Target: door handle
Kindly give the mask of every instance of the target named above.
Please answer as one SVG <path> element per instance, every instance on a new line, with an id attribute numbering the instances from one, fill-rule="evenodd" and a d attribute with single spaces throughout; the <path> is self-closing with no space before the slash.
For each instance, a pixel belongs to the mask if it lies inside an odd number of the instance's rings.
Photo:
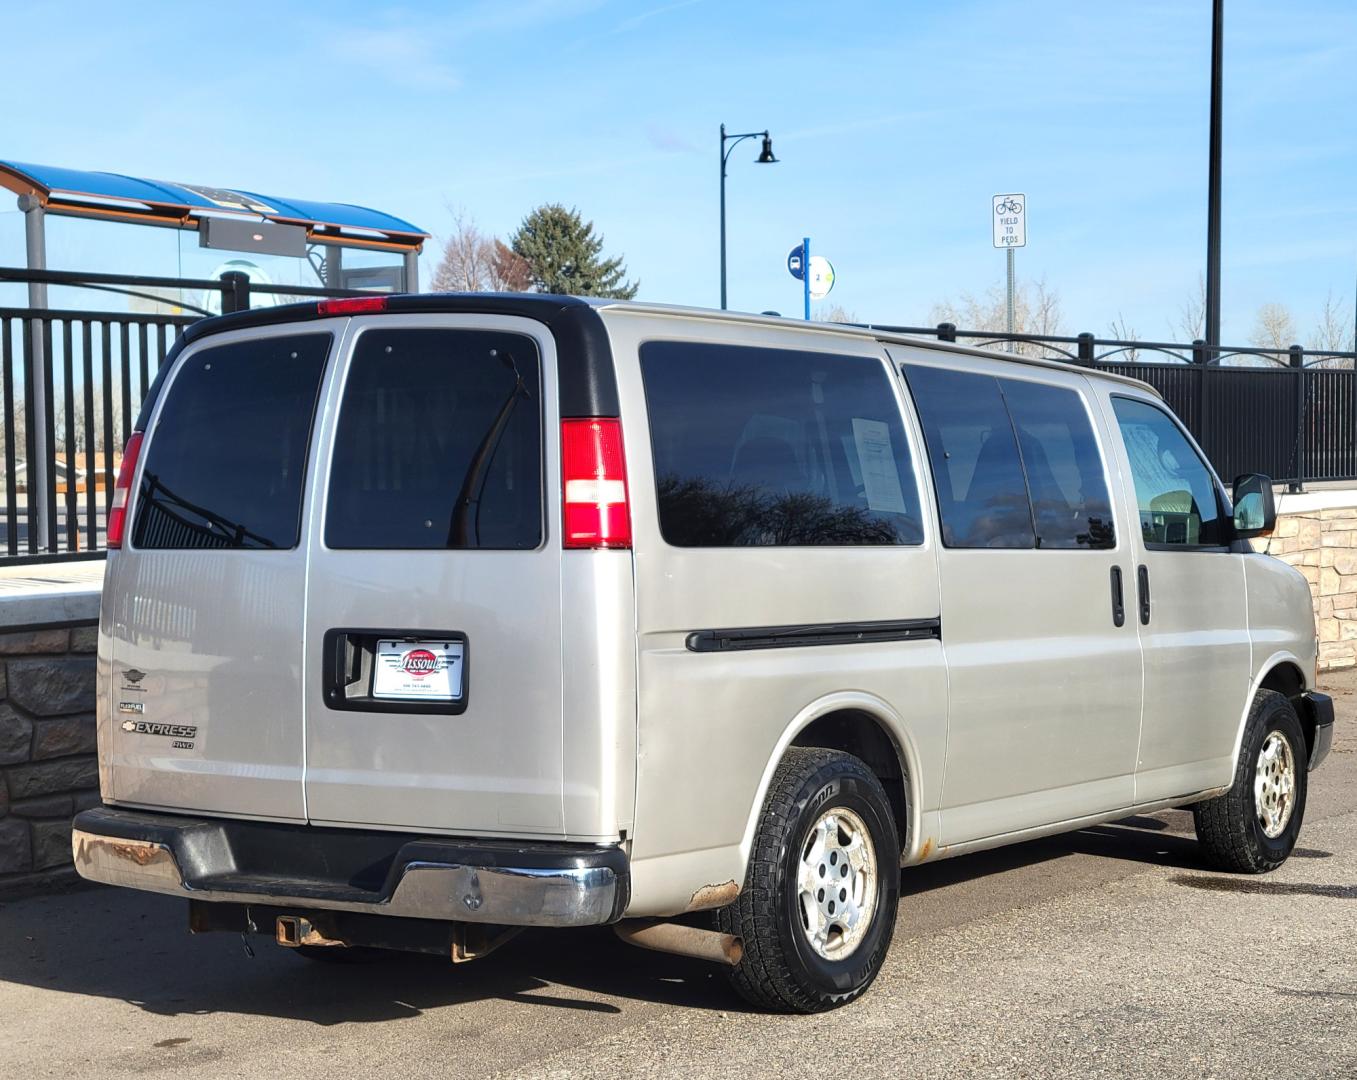
<path id="1" fill-rule="evenodd" d="M 1138 592 L 1140 621 L 1142 625 L 1148 625 L 1150 621 L 1151 604 L 1148 568 L 1143 564 L 1138 567 Z"/>
<path id="2" fill-rule="evenodd" d="M 1123 589 L 1122 571 L 1119 566 L 1113 566 L 1110 571 L 1112 611 L 1114 626 L 1119 627 L 1123 626 L 1125 622 L 1125 615 Z"/>

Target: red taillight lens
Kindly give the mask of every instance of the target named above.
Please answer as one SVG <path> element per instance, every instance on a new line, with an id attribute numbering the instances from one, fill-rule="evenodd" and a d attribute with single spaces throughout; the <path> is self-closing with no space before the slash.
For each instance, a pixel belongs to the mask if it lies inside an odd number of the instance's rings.
<path id="1" fill-rule="evenodd" d="M 631 544 L 631 528 L 620 420 L 615 418 L 563 419 L 561 444 L 563 483 L 564 548 L 628 548 Z"/>
<path id="2" fill-rule="evenodd" d="M 322 300 L 317 303 L 317 313 L 322 316 L 333 316 L 354 315 L 383 312 L 387 310 L 387 298 L 383 296 L 372 296 Z"/>
<path id="3" fill-rule="evenodd" d="M 125 533 L 126 517 L 129 510 L 131 484 L 137 465 L 143 438 L 143 432 L 133 432 L 126 445 L 115 485 L 107 522 L 106 541 L 108 549 L 119 549 L 122 545 Z"/>

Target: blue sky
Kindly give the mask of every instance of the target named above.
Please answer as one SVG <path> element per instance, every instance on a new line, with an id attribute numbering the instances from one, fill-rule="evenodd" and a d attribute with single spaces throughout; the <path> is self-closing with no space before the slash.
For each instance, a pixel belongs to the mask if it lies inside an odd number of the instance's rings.
<path id="1" fill-rule="evenodd" d="M 197 5 L 105 4 L 22 5 L 5 12 L 0 58 L 12 102 L 0 116 L 0 157 L 378 206 L 445 236 L 456 205 L 486 230 L 506 235 L 536 203 L 577 205 L 641 281 L 641 298 L 713 306 L 717 303 L 717 130 L 723 120 L 734 130 L 771 129 L 780 164 L 754 167 L 755 142 L 734 151 L 729 181 L 731 307 L 797 312 L 800 292 L 783 265 L 787 250 L 806 233 L 839 274 L 832 299 L 865 320 L 916 323 L 936 304 L 1001 282 L 1004 257 L 990 246 L 989 197 L 996 192 L 1028 193 L 1030 246 L 1017 254 L 1020 278 L 1043 278 L 1060 295 L 1065 330 L 1104 333 L 1119 315 L 1143 337 L 1161 337 L 1198 286 L 1205 245 L 1209 0 L 996 2 L 735 3 L 731 0 L 541 0 L 391 5 L 328 0 L 323 3 Z M 1260 303 L 1286 303 L 1305 336 L 1330 291 L 1351 321 L 1357 262 L 1357 5 L 1347 0 L 1226 0 L 1223 338 L 1245 340 Z M 7 196 L 0 208 L 0 263 L 20 263 L 18 216 Z M 110 264 L 125 249 L 91 235 L 54 256 Z M 137 257 L 139 272 L 174 273 L 160 246 Z"/>

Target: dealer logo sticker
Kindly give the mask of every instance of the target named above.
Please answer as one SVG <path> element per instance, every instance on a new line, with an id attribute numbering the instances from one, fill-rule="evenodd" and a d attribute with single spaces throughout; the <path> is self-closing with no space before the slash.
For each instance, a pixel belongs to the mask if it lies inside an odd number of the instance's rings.
<path id="1" fill-rule="evenodd" d="M 439 658 L 432 652 L 426 649 L 418 648 L 411 650 L 406 654 L 402 666 L 406 673 L 417 679 L 421 679 L 437 672 L 439 668 Z"/>

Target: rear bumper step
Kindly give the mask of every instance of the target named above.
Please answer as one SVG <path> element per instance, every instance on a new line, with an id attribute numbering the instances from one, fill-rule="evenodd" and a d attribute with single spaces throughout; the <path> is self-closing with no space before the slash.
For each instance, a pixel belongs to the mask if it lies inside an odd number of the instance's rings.
<path id="1" fill-rule="evenodd" d="M 72 840 L 76 869 L 87 880 L 184 897 L 200 901 L 294 906 L 381 915 L 515 926 L 583 926 L 617 922 L 629 901 L 629 862 L 621 848 L 566 844 L 519 844 L 204 818 L 100 807 L 76 816 Z"/>

